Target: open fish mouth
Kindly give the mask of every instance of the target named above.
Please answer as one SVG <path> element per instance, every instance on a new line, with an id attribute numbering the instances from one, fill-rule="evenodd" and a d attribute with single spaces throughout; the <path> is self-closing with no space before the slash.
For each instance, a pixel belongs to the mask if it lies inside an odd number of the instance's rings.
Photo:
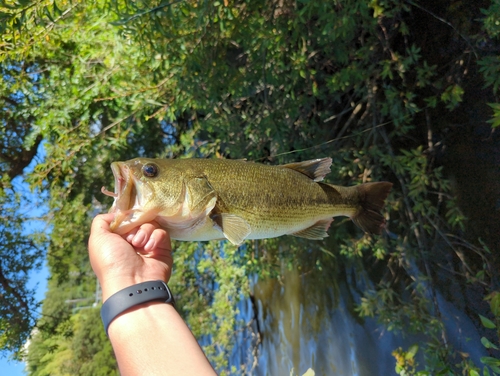
<path id="1" fill-rule="evenodd" d="M 111 167 L 114 177 L 114 192 L 107 190 L 105 186 L 101 188 L 101 192 L 106 195 L 114 198 L 114 203 L 109 211 L 114 213 L 127 211 L 135 207 L 138 203 L 138 197 L 137 192 L 130 169 L 124 163 L 116 162 L 112 162 Z"/>
<path id="2" fill-rule="evenodd" d="M 109 212 L 115 214 L 114 220 L 110 223 L 110 230 L 120 235 L 124 235 L 135 228 L 144 223 L 154 220 L 158 211 L 150 210 L 144 210 L 143 205 L 147 204 L 148 199 L 152 194 L 151 189 L 146 186 L 141 181 L 134 172 L 138 167 L 135 165 L 131 165 L 126 162 L 112 162 L 111 167 L 114 177 L 115 182 L 114 192 L 102 187 L 101 192 L 106 195 L 115 198 Z"/>

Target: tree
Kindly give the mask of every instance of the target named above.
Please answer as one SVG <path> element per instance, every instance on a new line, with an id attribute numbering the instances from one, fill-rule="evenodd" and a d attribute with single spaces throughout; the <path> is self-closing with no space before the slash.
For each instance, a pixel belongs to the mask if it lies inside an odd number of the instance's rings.
<path id="1" fill-rule="evenodd" d="M 43 260 L 45 237 L 39 233 L 26 234 L 23 230 L 24 225 L 30 220 L 23 211 L 20 202 L 20 198 L 11 187 L 6 187 L 5 183 L 0 192 L 0 204 L 2 208 L 0 219 L 0 292 L 2 299 L 2 304 L 0 308 L 0 345 L 3 350 L 14 351 L 22 347 L 36 321 L 36 310 L 40 304 L 33 298 L 34 290 L 27 287 L 27 283 L 29 272 L 40 267 Z"/>
<path id="2" fill-rule="evenodd" d="M 40 376 L 45 375 L 118 375 L 116 364 L 111 345 L 101 327 L 99 308 L 90 308 L 76 311 L 65 328 L 67 333 L 60 332 L 55 335 L 48 336 L 42 331 L 36 332 L 32 337 L 32 341 L 27 357 L 29 374 Z M 70 336 L 67 331 L 71 332 Z"/>

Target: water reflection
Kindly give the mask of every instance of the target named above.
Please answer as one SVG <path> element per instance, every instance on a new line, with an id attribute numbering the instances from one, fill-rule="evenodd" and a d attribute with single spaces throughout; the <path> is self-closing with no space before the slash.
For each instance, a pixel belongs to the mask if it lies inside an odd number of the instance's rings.
<path id="1" fill-rule="evenodd" d="M 317 284 L 313 275 L 301 275 L 294 271 L 286 271 L 281 281 L 273 280 L 260 281 L 254 285 L 255 298 L 258 302 L 259 320 L 264 335 L 259 353 L 259 364 L 255 371 L 255 375 L 290 375 L 290 369 L 301 376 L 310 367 L 319 375 L 387 375 L 394 374 L 394 360 L 390 354 L 392 350 L 404 344 L 402 339 L 379 328 L 373 320 L 360 321 L 352 312 L 352 293 L 344 281 L 340 282 L 337 289 L 333 289 L 325 279 L 323 284 Z"/>
<path id="2" fill-rule="evenodd" d="M 246 323 L 246 327 L 237 334 L 237 345 L 230 361 L 239 371 L 234 374 L 242 374 L 242 368 L 245 374 L 281 376 L 302 375 L 311 367 L 317 375 L 339 375 L 379 376 L 395 375 L 395 360 L 390 353 L 399 347 L 406 348 L 423 340 L 423 336 L 407 336 L 387 331 L 372 319 L 361 320 L 352 310 L 353 300 L 360 298 L 355 290 L 358 281 L 367 280 L 359 271 L 350 270 L 334 289 L 321 272 L 302 275 L 295 271 L 284 271 L 282 278 L 255 281 L 253 285 L 253 298 L 239 302 L 240 318 Z M 482 355 L 480 349 L 474 348 L 479 341 L 479 337 L 469 319 L 452 305 L 439 296 L 441 313 L 447 318 L 447 330 L 451 343 L 457 348 L 470 353 L 475 359 Z M 318 278 L 324 282 L 318 284 Z"/>

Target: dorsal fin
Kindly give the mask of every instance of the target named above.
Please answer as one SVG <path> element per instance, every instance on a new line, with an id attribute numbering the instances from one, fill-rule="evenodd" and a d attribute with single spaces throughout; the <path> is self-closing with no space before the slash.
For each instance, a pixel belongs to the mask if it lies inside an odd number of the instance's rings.
<path id="1" fill-rule="evenodd" d="M 322 159 L 317 159 L 300 162 L 286 164 L 280 166 L 282 167 L 292 169 L 301 173 L 307 176 L 316 182 L 322 181 L 327 174 L 330 173 L 330 169 L 332 162 L 332 158 L 320 158 Z"/>

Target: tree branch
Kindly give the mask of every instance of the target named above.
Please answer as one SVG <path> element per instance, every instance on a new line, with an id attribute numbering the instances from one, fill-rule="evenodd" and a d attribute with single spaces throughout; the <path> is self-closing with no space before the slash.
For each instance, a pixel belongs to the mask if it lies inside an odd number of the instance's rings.
<path id="1" fill-rule="evenodd" d="M 17 176 L 22 174 L 24 169 L 29 165 L 35 156 L 37 152 L 38 147 L 43 139 L 43 135 L 38 135 L 34 143 L 30 149 L 23 149 L 14 157 L 9 159 L 9 168 L 7 171 L 7 175 L 12 179 Z"/>

